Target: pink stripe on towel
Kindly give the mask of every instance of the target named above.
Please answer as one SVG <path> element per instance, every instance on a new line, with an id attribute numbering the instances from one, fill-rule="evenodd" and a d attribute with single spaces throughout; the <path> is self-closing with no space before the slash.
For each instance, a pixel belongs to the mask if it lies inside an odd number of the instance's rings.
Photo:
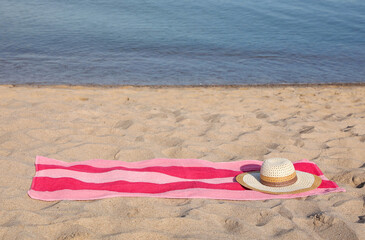
<path id="1" fill-rule="evenodd" d="M 249 160 L 230 162 L 210 162 L 205 160 L 191 159 L 155 159 L 136 162 L 127 162 L 112 160 L 103 160 L 99 159 L 80 162 L 69 163 L 38 156 L 36 160 L 36 171 L 31 188 L 28 193 L 31 198 L 48 201 L 61 200 L 87 200 L 114 197 L 153 197 L 176 198 L 200 198 L 242 200 L 259 200 L 279 198 L 294 198 L 333 192 L 339 192 L 346 191 L 327 179 L 315 163 L 304 160 L 294 163 L 295 169 L 315 174 L 321 177 L 323 181 L 319 188 L 305 193 L 286 195 L 271 195 L 245 189 L 233 179 L 241 172 L 259 170 L 262 162 L 254 160 Z"/>

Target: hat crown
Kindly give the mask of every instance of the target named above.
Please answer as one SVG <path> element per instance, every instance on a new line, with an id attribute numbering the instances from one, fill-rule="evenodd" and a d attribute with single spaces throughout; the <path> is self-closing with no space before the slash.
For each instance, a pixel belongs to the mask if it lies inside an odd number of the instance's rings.
<path id="1" fill-rule="evenodd" d="M 293 174 L 295 170 L 294 166 L 290 160 L 283 158 L 272 158 L 264 161 L 261 167 L 260 171 L 260 175 L 263 176 L 269 177 L 278 178 L 286 177 Z"/>
<path id="2" fill-rule="evenodd" d="M 315 189 L 321 184 L 322 180 L 321 178 L 315 175 L 305 172 L 295 170 L 293 163 L 287 159 L 279 158 L 271 158 L 273 159 L 268 159 L 263 162 L 260 171 L 248 172 L 240 174 L 236 178 L 241 185 L 250 189 L 265 193 L 280 194 L 296 193 L 303 192 Z"/>

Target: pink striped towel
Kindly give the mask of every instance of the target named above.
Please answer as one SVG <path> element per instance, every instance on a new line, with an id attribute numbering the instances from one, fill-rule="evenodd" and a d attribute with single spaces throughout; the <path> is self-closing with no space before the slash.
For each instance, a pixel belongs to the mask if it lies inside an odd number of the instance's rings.
<path id="1" fill-rule="evenodd" d="M 245 189 L 235 181 L 235 176 L 243 172 L 259 170 L 262 162 L 255 160 L 244 160 L 232 162 L 210 162 L 205 160 L 191 159 L 155 159 L 136 162 L 126 162 L 114 160 L 93 160 L 69 163 L 44 157 L 38 156 L 35 163 L 36 171 L 31 187 L 28 193 L 31 198 L 48 201 L 63 200 L 88 200 L 115 197 L 150 197 L 173 198 L 203 198 L 237 200 L 260 200 L 280 198 L 294 198 L 334 192 L 344 192 L 345 190 L 326 178 L 316 164 L 307 160 L 302 160 L 294 163 L 294 169 L 311 173 L 320 176 L 323 180 L 319 188 L 304 193 L 283 195 L 272 195 Z"/>

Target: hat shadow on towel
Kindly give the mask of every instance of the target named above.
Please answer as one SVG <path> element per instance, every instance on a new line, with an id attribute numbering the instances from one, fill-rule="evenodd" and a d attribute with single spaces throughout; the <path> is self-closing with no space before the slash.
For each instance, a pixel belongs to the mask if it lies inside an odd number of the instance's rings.
<path id="1" fill-rule="evenodd" d="M 243 172 L 259 171 L 261 167 L 261 165 L 257 164 L 246 164 L 248 165 L 244 165 L 240 167 L 240 171 Z M 236 177 L 236 175 L 233 179 L 233 182 L 237 182 Z M 246 189 L 246 188 L 242 186 L 242 187 Z"/>

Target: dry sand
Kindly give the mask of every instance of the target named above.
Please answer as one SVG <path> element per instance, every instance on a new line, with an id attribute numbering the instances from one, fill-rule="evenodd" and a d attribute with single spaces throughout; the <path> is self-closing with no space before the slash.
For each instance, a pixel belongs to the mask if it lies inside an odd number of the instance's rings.
<path id="1" fill-rule="evenodd" d="M 365 239 L 365 86 L 326 86 L 265 88 L 261 87 L 215 88 L 166 88 L 130 87 L 112 88 L 90 87 L 58 87 L 0 86 L 0 239 L 332 239 Z M 327 177 L 336 182 L 348 192 L 286 200 L 248 201 L 231 201 L 196 199 L 118 198 L 90 201 L 69 201 L 47 202 L 30 199 L 27 194 L 34 174 L 34 162 L 36 154 L 67 161 L 77 161 L 97 158 L 136 161 L 154 158 L 196 158 L 214 161 L 232 161 L 242 159 L 256 159 L 261 160 L 272 157 L 284 157 L 294 161 L 306 158 L 317 163 Z"/>

